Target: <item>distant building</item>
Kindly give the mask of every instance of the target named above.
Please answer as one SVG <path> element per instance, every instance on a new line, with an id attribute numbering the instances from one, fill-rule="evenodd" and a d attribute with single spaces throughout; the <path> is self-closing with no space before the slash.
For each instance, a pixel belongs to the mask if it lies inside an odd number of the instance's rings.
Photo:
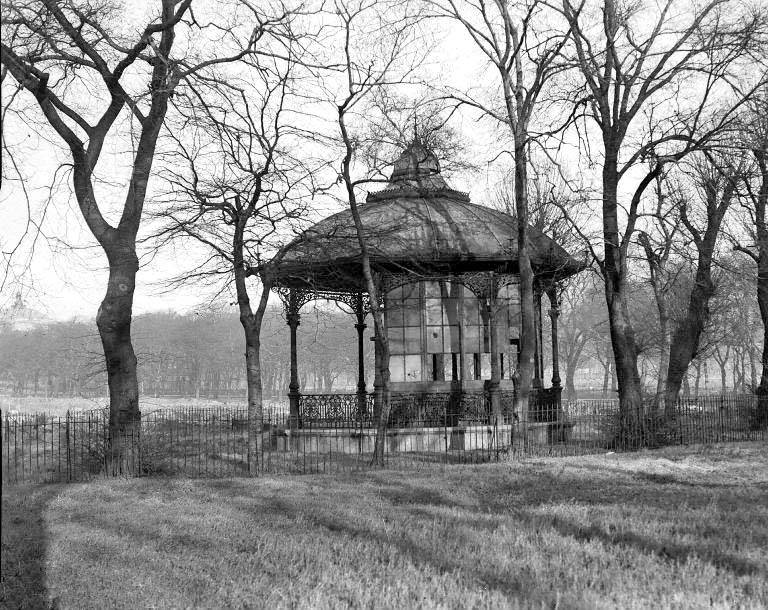
<path id="1" fill-rule="evenodd" d="M 0 330 L 25 331 L 29 331 L 35 328 L 50 324 L 54 321 L 43 313 L 28 306 L 24 301 L 21 295 L 21 292 L 17 292 L 14 304 L 8 308 L 0 309 Z"/>

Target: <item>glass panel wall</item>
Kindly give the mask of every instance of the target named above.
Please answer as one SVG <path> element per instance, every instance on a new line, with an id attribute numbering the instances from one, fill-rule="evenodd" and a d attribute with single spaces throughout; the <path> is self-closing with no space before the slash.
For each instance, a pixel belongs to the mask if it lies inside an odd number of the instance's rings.
<path id="1" fill-rule="evenodd" d="M 391 354 L 390 369 L 392 382 L 472 380 L 491 379 L 491 313 L 487 303 L 478 299 L 469 289 L 458 283 L 445 280 L 436 280 L 411 283 L 394 289 L 385 295 L 385 314 Z M 517 339 L 519 335 L 519 313 L 517 285 L 502 288 L 496 302 L 497 344 L 499 349 L 502 379 L 512 379 L 517 367 Z"/>

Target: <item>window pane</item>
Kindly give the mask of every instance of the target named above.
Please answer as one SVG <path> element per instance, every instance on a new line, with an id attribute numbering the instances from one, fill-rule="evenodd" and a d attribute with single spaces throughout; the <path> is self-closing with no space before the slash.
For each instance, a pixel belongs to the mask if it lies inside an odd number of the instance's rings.
<path id="1" fill-rule="evenodd" d="M 460 352 L 459 339 L 459 326 L 445 326 L 443 330 L 443 351 L 448 352 L 453 352 L 457 353 Z"/>
<path id="2" fill-rule="evenodd" d="M 512 379 L 517 369 L 518 364 L 517 359 L 517 349 L 516 345 L 511 345 L 507 351 L 506 350 L 505 361 L 506 374 L 505 378 Z"/>
<path id="3" fill-rule="evenodd" d="M 480 353 L 480 369 L 481 367 L 480 375 L 482 379 L 491 379 L 491 368 L 490 353 Z"/>
<path id="4" fill-rule="evenodd" d="M 428 298 L 440 298 L 441 294 L 440 283 L 437 281 L 424 281 L 425 291 L 425 296 Z"/>
<path id="5" fill-rule="evenodd" d="M 471 380 L 475 379 L 474 353 L 464 353 L 464 369 L 462 379 L 467 380 Z"/>
<path id="6" fill-rule="evenodd" d="M 389 341 L 390 353 L 393 354 L 403 354 L 405 350 L 404 336 L 404 332 L 403 328 L 389 328 L 387 331 L 387 336 Z"/>
<path id="7" fill-rule="evenodd" d="M 443 351 L 443 329 L 439 326 L 429 326 L 427 329 L 427 353 L 439 353 Z"/>
<path id="8" fill-rule="evenodd" d="M 508 315 L 509 325 L 510 329 L 514 331 L 513 337 L 519 336 L 520 318 L 520 309 L 519 304 L 515 302 L 510 302 L 508 309 Z"/>
<path id="9" fill-rule="evenodd" d="M 445 354 L 439 354 L 431 354 L 427 361 L 428 370 L 425 373 L 426 378 L 437 381 L 443 381 L 447 379 L 450 380 L 450 376 L 446 377 L 445 374 Z M 450 359 L 450 353 L 449 356 L 449 361 Z"/>
<path id="10" fill-rule="evenodd" d="M 421 331 L 420 327 L 405 327 L 405 354 L 421 354 Z"/>
<path id="11" fill-rule="evenodd" d="M 512 284 L 507 284 L 501 287 L 498 294 L 499 298 L 517 300 L 519 297 L 519 286 L 517 282 Z"/>
<path id="12" fill-rule="evenodd" d="M 446 353 L 444 356 L 444 380 L 458 380 L 459 376 L 459 367 L 458 363 L 459 355 L 458 353 Z"/>
<path id="13" fill-rule="evenodd" d="M 404 356 L 390 356 L 390 380 L 393 382 L 401 382 L 405 381 L 405 377 Z"/>
<path id="14" fill-rule="evenodd" d="M 442 303 L 443 313 L 443 324 L 458 325 L 459 321 L 458 300 L 454 298 L 447 299 L 443 299 Z"/>
<path id="15" fill-rule="evenodd" d="M 403 326 L 403 315 L 402 302 L 395 301 L 391 299 L 387 299 L 385 307 L 386 319 L 387 326 L 392 327 L 399 327 Z"/>
<path id="16" fill-rule="evenodd" d="M 402 288 L 402 295 L 405 300 L 410 298 L 415 299 L 419 299 L 419 285 L 418 281 L 413 283 L 405 284 Z"/>
<path id="17" fill-rule="evenodd" d="M 403 312 L 404 318 L 404 326 L 419 326 L 421 322 L 421 314 L 418 299 L 407 299 L 404 303 L 404 308 Z"/>
<path id="18" fill-rule="evenodd" d="M 499 346 L 500 351 L 505 349 L 509 342 L 509 332 L 508 321 L 506 316 L 501 316 L 497 319 L 498 325 L 497 329 L 498 335 Z"/>
<path id="19" fill-rule="evenodd" d="M 405 358 L 405 381 L 422 381 L 421 368 L 421 355 L 407 355 Z"/>
<path id="20" fill-rule="evenodd" d="M 480 333 L 481 327 L 474 325 L 465 325 L 464 342 L 464 351 L 472 353 L 480 351 Z"/>
<path id="21" fill-rule="evenodd" d="M 440 325 L 443 323 L 442 318 L 442 304 L 440 299 L 430 298 L 426 298 L 426 325 Z"/>
<path id="22" fill-rule="evenodd" d="M 394 288 L 386 293 L 388 298 L 390 298 L 395 301 L 401 300 L 403 297 L 403 286 L 399 286 Z"/>
<path id="23" fill-rule="evenodd" d="M 475 324 L 479 323 L 479 303 L 476 296 L 472 292 L 466 289 L 463 304 L 463 316 L 465 324 Z"/>

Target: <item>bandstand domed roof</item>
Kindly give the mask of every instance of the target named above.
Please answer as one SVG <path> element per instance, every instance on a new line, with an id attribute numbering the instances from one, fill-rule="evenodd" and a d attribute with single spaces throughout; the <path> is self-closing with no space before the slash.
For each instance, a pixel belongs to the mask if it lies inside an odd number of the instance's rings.
<path id="1" fill-rule="evenodd" d="M 369 194 L 365 203 L 358 206 L 372 265 L 394 271 L 410 270 L 421 274 L 459 272 L 493 269 L 516 272 L 518 255 L 517 225 L 514 218 L 503 212 L 471 203 L 467 194 L 449 188 L 440 171 L 438 159 L 420 143 L 412 143 L 395 162 L 390 182 L 383 190 Z M 363 286 L 360 246 L 351 211 L 347 209 L 321 220 L 284 247 L 272 268 L 277 285 L 339 291 L 360 290 Z M 528 228 L 529 250 L 534 273 L 560 279 L 580 271 L 584 266 L 550 238 L 533 227 Z"/>

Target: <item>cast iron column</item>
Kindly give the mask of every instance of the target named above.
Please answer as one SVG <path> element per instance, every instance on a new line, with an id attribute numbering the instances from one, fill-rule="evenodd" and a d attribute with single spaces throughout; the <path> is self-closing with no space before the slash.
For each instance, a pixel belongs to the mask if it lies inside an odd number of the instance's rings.
<path id="1" fill-rule="evenodd" d="M 298 375 L 297 352 L 297 329 L 300 323 L 300 316 L 295 302 L 292 297 L 287 316 L 287 322 L 290 329 L 290 379 L 288 397 L 289 395 L 289 419 L 290 429 L 294 430 L 299 427 L 299 417 L 300 387 Z"/>
<path id="2" fill-rule="evenodd" d="M 501 377 L 498 334 L 498 327 L 497 323 L 498 313 L 497 288 L 495 278 L 491 275 L 488 298 L 490 333 L 491 367 L 491 377 L 490 381 L 487 385 L 491 418 L 491 425 L 503 424 L 501 417 L 502 416 L 500 389 L 500 377 Z"/>
<path id="3" fill-rule="evenodd" d="M 532 384 L 537 391 L 542 388 L 542 381 L 543 373 L 541 365 L 541 360 L 542 348 L 541 341 L 542 337 L 541 332 L 542 323 L 541 316 L 541 290 L 537 283 L 534 286 L 534 312 L 535 334 L 534 373 L 534 378 Z"/>
<path id="4" fill-rule="evenodd" d="M 558 330 L 559 306 L 556 286 L 552 286 L 547 292 L 551 307 L 549 313 L 551 319 L 552 359 L 552 385 L 553 389 L 561 387 L 561 380 L 559 372 Z"/>
<path id="5" fill-rule="evenodd" d="M 355 325 L 358 335 L 358 381 L 357 385 L 358 405 L 358 413 L 361 418 L 365 415 L 366 403 L 366 387 L 365 374 L 364 351 L 364 331 L 367 327 L 365 323 L 365 311 L 363 307 L 363 302 L 362 295 L 358 295 L 356 303 L 356 312 L 357 322 Z"/>

